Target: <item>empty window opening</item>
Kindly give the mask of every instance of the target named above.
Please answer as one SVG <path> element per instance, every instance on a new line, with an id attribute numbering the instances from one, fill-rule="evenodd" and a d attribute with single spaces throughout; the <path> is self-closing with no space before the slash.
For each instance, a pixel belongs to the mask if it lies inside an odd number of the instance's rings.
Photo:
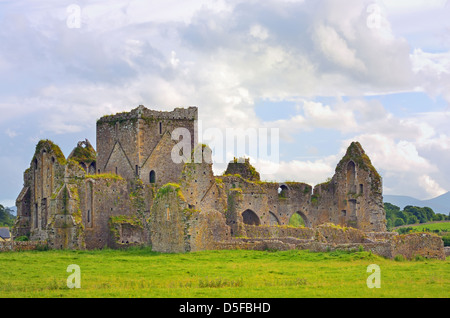
<path id="1" fill-rule="evenodd" d="M 361 194 L 365 193 L 362 191 L 364 191 L 364 187 L 363 184 L 360 184 L 359 187 L 359 191 L 360 189 L 359 193 Z"/>
<path id="2" fill-rule="evenodd" d="M 38 228 L 38 205 L 36 202 L 35 207 L 35 228 Z"/>
<path id="3" fill-rule="evenodd" d="M 93 185 L 92 182 L 88 182 L 86 185 L 86 194 L 87 192 L 86 201 L 87 201 L 86 204 L 87 213 L 86 218 L 87 227 L 92 227 L 92 221 L 93 217 L 94 207 L 93 201 L 94 197 Z"/>
<path id="4" fill-rule="evenodd" d="M 156 183 L 156 174 L 154 170 L 152 170 L 149 175 L 149 182 L 152 184 Z"/>
<path id="5" fill-rule="evenodd" d="M 260 220 L 256 213 L 251 210 L 247 210 L 242 213 L 243 221 L 245 224 L 252 225 L 257 225 L 257 226 L 261 224 Z"/>
<path id="6" fill-rule="evenodd" d="M 347 181 L 348 191 L 350 193 L 356 193 L 356 187 L 355 183 L 356 177 L 356 167 L 354 162 L 352 161 L 350 161 L 347 166 L 346 181 Z"/>
<path id="7" fill-rule="evenodd" d="M 287 198 L 288 196 L 288 187 L 285 185 L 281 185 L 278 189 L 278 194 L 280 198 Z"/>
<path id="8" fill-rule="evenodd" d="M 162 122 L 159 122 L 159 134 L 162 134 Z"/>

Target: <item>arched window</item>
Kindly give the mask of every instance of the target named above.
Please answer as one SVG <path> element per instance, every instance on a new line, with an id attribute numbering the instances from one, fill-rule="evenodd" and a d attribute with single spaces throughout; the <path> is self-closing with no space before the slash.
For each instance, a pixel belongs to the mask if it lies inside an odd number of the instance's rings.
<path id="1" fill-rule="evenodd" d="M 306 218 L 305 214 L 299 211 L 295 213 L 294 213 L 289 220 L 289 224 L 290 226 L 299 227 L 310 227 L 310 225 L 307 218 Z"/>
<path id="2" fill-rule="evenodd" d="M 87 212 L 86 217 L 86 227 L 91 228 L 92 228 L 93 224 L 94 203 L 94 194 L 93 183 L 89 181 L 86 185 L 86 208 Z"/>
<path id="3" fill-rule="evenodd" d="M 35 215 L 34 222 L 35 228 L 38 228 L 38 205 L 39 204 L 35 203 Z"/>
<path id="4" fill-rule="evenodd" d="M 347 171 L 346 175 L 348 190 L 349 193 L 356 193 L 356 183 L 355 185 L 356 177 L 356 167 L 354 162 L 352 161 L 350 161 L 347 166 Z"/>
<path id="5" fill-rule="evenodd" d="M 251 210 L 247 210 L 242 213 L 243 221 L 245 224 L 252 225 L 260 225 L 260 220 L 256 213 Z"/>
<path id="6" fill-rule="evenodd" d="M 151 184 L 157 183 L 156 182 L 156 174 L 154 170 L 152 170 L 149 175 L 149 180 Z"/>
<path id="7" fill-rule="evenodd" d="M 285 185 L 281 185 L 278 189 L 278 194 L 280 198 L 288 198 L 288 187 Z"/>

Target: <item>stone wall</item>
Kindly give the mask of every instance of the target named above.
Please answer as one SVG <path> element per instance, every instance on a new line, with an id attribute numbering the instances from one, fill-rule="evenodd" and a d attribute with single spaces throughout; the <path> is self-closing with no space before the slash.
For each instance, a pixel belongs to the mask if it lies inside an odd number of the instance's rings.
<path id="1" fill-rule="evenodd" d="M 373 231 L 382 232 L 386 230 L 385 217 L 382 194 L 382 181 L 380 176 L 361 146 L 358 142 L 352 142 L 345 155 L 337 165 L 334 176 L 327 182 L 315 186 L 312 200 L 312 204 L 315 209 L 314 213 L 321 215 L 319 224 L 329 222 L 343 226 L 357 228 L 367 232 Z"/>
<path id="2" fill-rule="evenodd" d="M 66 160 L 59 147 L 49 140 L 40 140 L 36 146 L 34 155 L 30 163 L 30 167 L 24 173 L 24 186 L 16 201 L 17 211 L 17 219 L 13 231 L 13 236 L 16 237 L 26 235 L 35 240 L 47 240 L 47 226 L 49 218 L 49 213 L 52 195 L 63 186 L 66 166 Z"/>
<path id="3" fill-rule="evenodd" d="M 303 239 L 314 239 L 317 230 L 310 228 L 297 228 L 285 226 L 262 226 L 244 225 L 245 229 L 246 237 L 251 238 L 263 238 L 267 239 L 272 238 L 284 238 L 289 237 Z"/>
<path id="4" fill-rule="evenodd" d="M 413 259 L 418 256 L 429 258 L 445 259 L 445 255 L 444 246 L 443 240 L 438 236 L 433 234 L 425 233 L 411 233 L 413 234 L 400 235 L 393 238 L 392 243 L 392 257 L 400 255 L 407 259 Z"/>
<path id="5" fill-rule="evenodd" d="M 154 251 L 168 253 L 178 253 L 185 252 L 190 250 L 188 227 L 188 219 L 192 216 L 195 211 L 189 211 L 187 203 L 183 199 L 180 192 L 179 186 L 175 185 L 166 185 L 157 192 L 155 200 L 150 213 L 150 225 L 152 248 Z"/>
<path id="6" fill-rule="evenodd" d="M 47 242 L 43 241 L 10 241 L 8 242 L 0 242 L 0 252 L 17 251 L 26 251 L 39 249 L 44 248 L 46 248 L 47 244 Z"/>
<path id="7" fill-rule="evenodd" d="M 132 216 L 112 216 L 109 221 L 109 225 L 111 234 L 110 245 L 111 248 L 122 248 L 134 246 L 142 246 L 148 244 L 144 226 L 142 222 L 138 217 Z"/>
<path id="8" fill-rule="evenodd" d="M 225 241 L 229 239 L 231 235 L 225 221 L 225 217 L 221 212 L 212 210 L 202 211 L 189 207 L 178 184 L 168 184 L 160 189 L 157 193 L 150 215 L 150 222 L 152 249 L 159 252 L 176 253 L 213 249 L 216 241 Z"/>
<path id="9" fill-rule="evenodd" d="M 238 249 L 261 250 L 290 250 L 294 249 L 307 250 L 314 252 L 323 252 L 339 250 L 348 251 L 357 251 L 362 249 L 387 258 L 394 258 L 399 255 L 407 259 L 413 259 L 417 256 L 421 256 L 426 258 L 445 259 L 446 256 L 442 239 L 436 235 L 419 233 L 405 235 L 401 235 L 384 233 L 384 235 L 371 235 L 356 229 L 338 227 L 332 224 L 325 224 L 313 229 L 303 228 L 276 227 L 264 226 L 252 226 L 246 225 L 245 229 L 249 235 L 244 238 L 234 238 L 230 240 L 216 243 L 216 249 Z"/>
<path id="10" fill-rule="evenodd" d="M 79 196 L 86 246 L 87 249 L 98 249 L 106 247 L 115 247 L 116 241 L 111 232 L 109 220 L 113 217 L 123 217 L 135 216 L 136 210 L 133 206 L 130 198 L 132 190 L 126 180 L 108 175 L 98 175 L 87 179 L 79 185 Z"/>
<path id="11" fill-rule="evenodd" d="M 245 235 L 239 227 L 239 222 L 254 225 L 289 225 L 292 216 L 296 214 L 300 216 L 307 227 L 316 227 L 325 223 L 332 223 L 345 227 L 350 227 L 369 232 L 373 231 L 382 232 L 386 230 L 385 223 L 385 217 L 381 192 L 381 178 L 373 166 L 359 143 L 355 142 L 350 145 L 347 152 L 338 165 L 334 176 L 327 182 L 318 185 L 313 188 L 305 183 L 295 182 L 277 183 L 260 181 L 257 173 L 250 164 L 247 158 L 243 163 L 237 160 L 230 162 L 224 176 L 219 177 L 228 196 L 228 203 L 234 206 L 227 206 L 227 222 L 232 228 L 233 235 Z"/>

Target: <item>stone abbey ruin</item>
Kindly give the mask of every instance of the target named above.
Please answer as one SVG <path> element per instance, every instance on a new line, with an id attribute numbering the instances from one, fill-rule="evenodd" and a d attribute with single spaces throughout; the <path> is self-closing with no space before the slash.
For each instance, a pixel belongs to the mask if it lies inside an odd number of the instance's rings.
<path id="1" fill-rule="evenodd" d="M 419 255 L 434 258 L 445 258 L 443 243 L 439 237 L 429 234 L 398 235 L 386 231 L 381 178 L 358 142 L 353 142 L 336 168 L 334 176 L 327 182 L 314 186 L 298 182 L 277 183 L 261 181 L 259 174 L 247 159 L 231 161 L 223 175 L 215 176 L 212 169 L 211 150 L 207 145 L 194 145 L 198 112 L 197 107 L 177 108 L 170 112 L 156 111 L 140 106 L 128 112 L 102 117 L 97 122 L 96 151 L 88 140 L 79 143 L 66 159 L 59 147 L 49 140 L 40 140 L 29 167 L 24 173 L 24 186 L 16 201 L 18 216 L 13 231 L 14 237 L 27 236 L 31 242 L 41 242 L 53 249 L 85 249 L 118 248 L 141 245 L 151 245 L 154 251 L 173 253 L 215 249 L 246 249 L 267 250 L 308 249 L 312 251 L 364 249 L 383 256 L 392 258 L 399 254 L 409 258 Z M 171 151 L 179 141 L 172 140 L 171 132 L 181 126 L 192 134 L 191 147 L 205 159 L 198 163 L 175 163 L 171 158 Z M 297 217 L 304 226 L 292 226 L 289 221 Z"/>

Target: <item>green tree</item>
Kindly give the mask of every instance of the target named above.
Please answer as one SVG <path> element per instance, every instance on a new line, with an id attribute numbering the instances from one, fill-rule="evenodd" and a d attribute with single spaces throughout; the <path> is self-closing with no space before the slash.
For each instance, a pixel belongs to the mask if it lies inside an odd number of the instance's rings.
<path id="1" fill-rule="evenodd" d="M 419 221 L 417 217 L 415 215 L 409 214 L 407 220 L 407 222 L 405 223 L 410 224 L 414 224 L 419 223 Z"/>
<path id="2" fill-rule="evenodd" d="M 429 207 L 426 207 L 422 208 L 423 213 L 426 215 L 427 219 L 427 221 L 431 221 L 433 220 L 435 216 L 435 212 L 430 208 Z"/>
<path id="3" fill-rule="evenodd" d="M 400 213 L 400 207 L 394 205 L 386 202 L 385 204 L 384 202 L 384 207 L 386 214 L 386 218 L 388 219 L 392 219 L 399 211 Z"/>
<path id="4" fill-rule="evenodd" d="M 2 205 L 0 205 L 0 226 L 5 226 L 12 227 L 14 224 L 15 217 L 12 213 L 12 211 L 8 208 L 6 208 Z"/>
<path id="5" fill-rule="evenodd" d="M 403 219 L 401 218 L 396 218 L 394 221 L 394 225 L 395 227 L 405 225 L 405 223 Z"/>
<path id="6" fill-rule="evenodd" d="M 396 213 L 396 217 L 399 218 L 403 219 L 404 223 L 407 224 L 408 216 L 409 218 L 409 213 L 408 213 L 404 211 L 400 211 Z"/>
<path id="7" fill-rule="evenodd" d="M 416 216 L 418 219 L 420 223 L 425 223 L 428 221 L 427 212 L 422 208 L 417 207 L 413 206 L 406 206 L 404 209 L 404 211 L 412 214 Z"/>

